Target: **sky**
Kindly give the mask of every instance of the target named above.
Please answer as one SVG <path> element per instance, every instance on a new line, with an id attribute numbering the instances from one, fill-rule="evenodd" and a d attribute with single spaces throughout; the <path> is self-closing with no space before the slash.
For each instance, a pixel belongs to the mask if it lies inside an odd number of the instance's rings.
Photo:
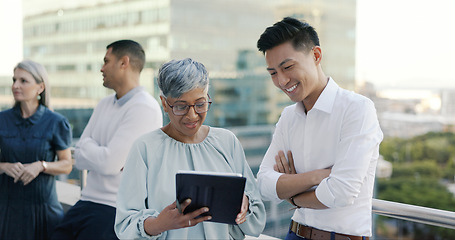
<path id="1" fill-rule="evenodd" d="M 365 81 L 372 82 L 378 88 L 455 88 L 455 75 L 451 69 L 455 69 L 455 33 L 451 25 L 455 23 L 455 0 L 357 0 L 357 43 L 356 54 L 357 62 L 356 69 L 357 81 Z M 10 74 L 14 65 L 21 60 L 22 52 L 22 44 L 20 27 L 21 21 L 21 6 L 19 0 L 0 0 L 0 31 L 3 35 L 0 39 L 0 51 L 6 55 L 0 59 L 0 75 Z M 35 7 L 26 9 L 26 11 L 38 10 L 45 3 L 50 2 L 61 5 L 70 6 L 75 1 L 65 0 L 23 0 L 38 3 Z M 93 0 L 92 2 L 107 2 L 116 0 Z"/>
<path id="2" fill-rule="evenodd" d="M 455 88 L 455 39 L 455 32 L 452 26 L 455 22 L 455 1 L 449 0 L 358 0 L 357 25 L 357 72 L 358 80 L 364 80 L 374 83 L 377 87 L 418 88 Z"/>
<path id="3" fill-rule="evenodd" d="M 72 7 L 81 3 L 77 2 L 83 0 L 4 0 L 0 0 L 0 52 L 4 55 L 0 59 L 0 76 L 8 76 L 12 75 L 13 69 L 16 64 L 22 60 L 23 53 L 22 46 L 23 43 L 22 38 L 22 30 L 20 26 L 22 25 L 22 14 L 31 14 L 42 11 L 42 9 L 46 9 L 49 5 L 56 7 Z M 94 5 L 100 3 L 105 3 L 119 0 L 84 0 L 84 4 L 89 5 Z M 26 9 L 22 9 L 22 2 L 27 2 L 27 6 L 31 6 Z"/>
<path id="4" fill-rule="evenodd" d="M 19 62 L 22 58 L 22 30 L 20 26 L 22 25 L 22 6 L 20 1 L 14 0 L 0 0 L 0 51 L 3 55 L 0 59 L 0 76 L 11 75 L 15 64 Z"/>

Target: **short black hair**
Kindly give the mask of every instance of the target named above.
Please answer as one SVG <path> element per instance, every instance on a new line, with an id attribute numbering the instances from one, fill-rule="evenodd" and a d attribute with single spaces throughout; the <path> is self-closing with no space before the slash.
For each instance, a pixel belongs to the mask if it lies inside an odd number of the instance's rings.
<path id="1" fill-rule="evenodd" d="M 277 22 L 272 26 L 266 28 L 266 29 L 261 35 L 257 42 L 257 46 L 258 50 L 264 53 L 268 50 L 283 43 L 290 41 L 295 50 L 303 50 L 307 51 L 316 46 L 320 46 L 319 42 L 319 38 L 317 33 L 313 27 L 307 23 L 291 17 L 284 17 L 282 21 Z"/>
<path id="2" fill-rule="evenodd" d="M 133 68 L 141 72 L 144 66 L 145 62 L 145 53 L 141 45 L 138 43 L 132 40 L 119 40 L 107 45 L 106 49 L 112 48 L 112 54 L 116 56 L 119 60 L 122 57 L 126 55 L 130 58 L 130 62 Z"/>

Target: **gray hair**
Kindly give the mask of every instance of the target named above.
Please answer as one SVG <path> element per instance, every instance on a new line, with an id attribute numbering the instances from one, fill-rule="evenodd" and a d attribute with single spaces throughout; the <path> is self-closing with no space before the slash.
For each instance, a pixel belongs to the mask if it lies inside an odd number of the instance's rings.
<path id="1" fill-rule="evenodd" d="M 48 79 L 48 75 L 46 70 L 43 65 L 40 64 L 36 62 L 29 60 L 25 60 L 23 61 L 18 63 L 14 69 L 14 70 L 19 69 L 21 69 L 31 74 L 35 80 L 37 84 L 43 83 L 44 85 L 44 89 L 40 96 L 39 104 L 41 104 L 47 107 L 49 107 L 50 101 L 50 85 Z M 16 102 L 15 104 L 16 106 L 20 103 Z"/>
<path id="2" fill-rule="evenodd" d="M 163 64 L 160 68 L 158 74 L 157 82 L 163 96 L 168 97 L 178 98 L 185 93 L 194 89 L 199 88 L 208 89 L 209 83 L 208 73 L 205 67 L 202 63 L 195 61 L 190 58 L 186 58 L 181 60 L 172 60 L 168 62 Z"/>

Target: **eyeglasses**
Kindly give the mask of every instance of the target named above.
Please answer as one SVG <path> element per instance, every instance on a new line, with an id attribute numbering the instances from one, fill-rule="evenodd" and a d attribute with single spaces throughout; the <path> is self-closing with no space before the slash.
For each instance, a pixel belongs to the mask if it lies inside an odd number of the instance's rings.
<path id="1" fill-rule="evenodd" d="M 178 116 L 186 115 L 189 111 L 190 107 L 193 107 L 196 113 L 200 114 L 203 113 L 207 112 L 210 108 L 210 106 L 212 102 L 209 95 L 208 94 L 209 101 L 202 102 L 198 103 L 196 103 L 193 105 L 189 105 L 181 103 L 178 103 L 174 105 L 171 105 L 168 101 L 166 97 L 165 99 L 166 103 L 172 108 L 174 114 Z"/>

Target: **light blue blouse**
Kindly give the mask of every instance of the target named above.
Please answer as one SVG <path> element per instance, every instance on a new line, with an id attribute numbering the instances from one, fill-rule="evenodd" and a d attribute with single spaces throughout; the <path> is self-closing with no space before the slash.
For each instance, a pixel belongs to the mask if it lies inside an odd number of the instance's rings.
<path id="1" fill-rule="evenodd" d="M 224 129 L 211 127 L 208 135 L 202 143 L 190 144 L 179 142 L 169 136 L 159 129 L 142 136 L 134 143 L 129 154 L 118 193 L 115 231 L 120 239 L 143 239 L 147 238 L 154 239 L 244 239 L 244 235 L 257 236 L 263 231 L 266 220 L 265 209 L 258 190 L 255 178 L 246 160 L 242 146 L 233 133 Z M 244 223 L 237 225 L 233 225 L 209 222 L 204 222 L 192 227 L 166 231 L 156 236 L 150 236 L 144 232 L 143 223 L 147 217 L 157 217 L 161 210 L 175 201 L 175 174 L 180 170 L 190 170 L 239 173 L 247 178 L 245 193 L 249 199 L 249 212 Z"/>

